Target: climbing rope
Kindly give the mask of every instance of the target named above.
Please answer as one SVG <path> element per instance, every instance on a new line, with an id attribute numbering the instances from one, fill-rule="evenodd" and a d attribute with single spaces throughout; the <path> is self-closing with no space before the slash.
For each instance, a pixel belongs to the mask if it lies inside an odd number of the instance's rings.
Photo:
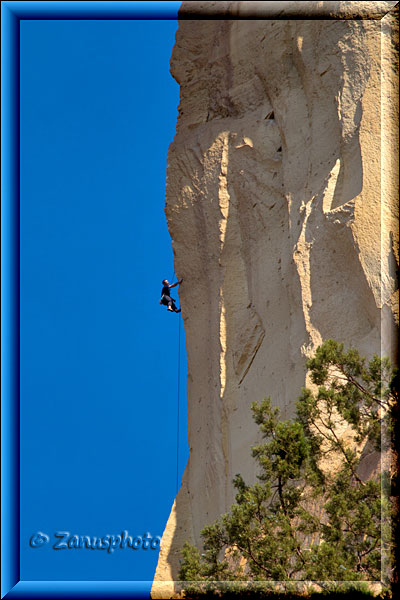
<path id="1" fill-rule="evenodd" d="M 177 456 L 176 461 L 177 465 L 176 470 L 176 493 L 178 493 L 179 481 L 179 444 L 180 422 L 180 361 L 180 349 L 181 327 L 181 314 L 179 314 L 178 340 L 178 371 L 177 394 L 178 398 L 177 407 Z"/>
<path id="2" fill-rule="evenodd" d="M 178 335 L 178 354 L 177 393 L 177 441 L 176 448 L 177 446 L 176 455 L 176 494 L 178 493 L 179 483 L 179 448 L 180 426 L 180 367 L 181 363 L 180 356 L 181 322 L 181 314 L 179 314 Z M 174 270 L 173 276 L 168 283 L 172 284 L 176 276 L 175 272 Z"/>
<path id="3" fill-rule="evenodd" d="M 176 455 L 176 494 L 178 493 L 179 483 L 179 448 L 180 426 L 180 371 L 181 361 L 180 357 L 181 349 L 180 351 L 181 342 L 180 344 L 181 334 L 181 313 L 179 313 L 178 336 L 178 354 L 177 393 L 177 441 L 176 448 L 177 446 Z M 174 270 L 173 277 L 168 281 L 171 285 L 173 283 L 176 275 Z"/>

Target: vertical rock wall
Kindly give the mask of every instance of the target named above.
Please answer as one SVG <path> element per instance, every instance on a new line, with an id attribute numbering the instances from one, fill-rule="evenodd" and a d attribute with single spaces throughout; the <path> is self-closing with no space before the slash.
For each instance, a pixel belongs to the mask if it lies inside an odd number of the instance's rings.
<path id="1" fill-rule="evenodd" d="M 181 87 L 177 133 L 168 153 L 166 214 L 174 248 L 176 275 L 185 278 L 179 292 L 186 333 L 188 373 L 188 429 L 190 456 L 164 535 L 152 593 L 154 598 L 169 597 L 179 570 L 179 551 L 186 539 L 200 545 L 200 530 L 228 510 L 235 497 L 231 479 L 239 472 L 251 484 L 257 476 L 250 449 L 258 440 L 258 430 L 251 417 L 250 403 L 270 395 L 285 417 L 293 416 L 295 402 L 306 377 L 305 361 L 320 342 L 329 337 L 353 345 L 369 357 L 375 352 L 394 355 L 396 239 L 396 175 L 393 149 L 396 145 L 396 84 L 391 10 L 396 2 L 184 2 L 171 61 L 171 72 Z M 197 19 L 190 11 L 204 15 L 216 10 L 214 19 Z"/>

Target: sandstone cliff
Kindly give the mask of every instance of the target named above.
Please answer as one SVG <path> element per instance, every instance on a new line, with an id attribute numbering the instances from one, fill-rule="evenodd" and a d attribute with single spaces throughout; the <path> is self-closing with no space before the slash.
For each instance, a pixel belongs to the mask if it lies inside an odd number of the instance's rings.
<path id="1" fill-rule="evenodd" d="M 168 154 L 166 214 L 174 248 L 176 274 L 185 278 L 179 292 L 186 334 L 188 373 L 188 430 L 190 458 L 164 534 L 152 594 L 153 598 L 170 597 L 179 568 L 179 551 L 186 539 L 200 545 L 200 530 L 228 509 L 234 499 L 232 479 L 239 472 L 252 484 L 257 473 L 249 448 L 258 441 L 257 427 L 251 418 L 250 403 L 270 395 L 286 417 L 292 416 L 298 393 L 306 378 L 305 361 L 319 343 L 328 337 L 356 346 L 364 354 L 382 353 L 393 356 L 395 346 L 397 234 L 397 164 L 395 160 L 397 104 L 392 2 L 183 2 L 170 71 L 181 87 L 177 132 Z"/>

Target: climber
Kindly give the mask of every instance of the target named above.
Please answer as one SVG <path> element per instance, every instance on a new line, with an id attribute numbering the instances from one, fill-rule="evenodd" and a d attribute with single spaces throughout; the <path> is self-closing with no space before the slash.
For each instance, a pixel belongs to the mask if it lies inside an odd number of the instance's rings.
<path id="1" fill-rule="evenodd" d="M 175 304 L 175 300 L 170 296 L 170 289 L 182 283 L 183 279 L 181 277 L 181 280 L 173 284 L 169 284 L 168 280 L 163 280 L 162 282 L 163 286 L 161 294 L 160 305 L 168 305 L 168 311 L 180 313 L 182 309 L 177 309 Z"/>

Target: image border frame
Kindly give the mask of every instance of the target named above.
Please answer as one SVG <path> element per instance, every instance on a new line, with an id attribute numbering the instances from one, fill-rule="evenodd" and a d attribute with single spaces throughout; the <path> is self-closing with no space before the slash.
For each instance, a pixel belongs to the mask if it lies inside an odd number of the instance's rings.
<path id="1" fill-rule="evenodd" d="M 118 20 L 177 19 L 176 8 L 167 1 L 119 1 L 106 0 L 100 1 L 74 0 L 70 1 L 2 0 L 1 5 L 1 128 L 1 179 L 2 183 L 1 204 L 1 364 L 2 381 L 1 386 L 2 405 L 1 444 L 2 530 L 1 534 L 2 556 L 1 570 L 2 576 L 1 598 L 148 598 L 149 584 L 174 584 L 180 587 L 184 582 L 152 581 L 20 581 L 20 477 L 20 407 L 19 322 L 20 300 L 20 235 L 19 231 L 20 215 L 20 29 L 20 20 L 83 20 L 87 19 Z M 272 11 L 260 18 L 269 19 L 320 19 L 335 18 L 326 14 L 315 15 L 298 12 L 291 14 Z M 179 15 L 179 19 L 193 19 L 244 18 L 225 14 L 191 12 Z M 383 14 L 379 16 L 348 16 L 345 18 L 364 18 L 383 19 Z M 249 13 L 246 18 L 258 18 Z M 392 157 L 396 149 L 391 149 Z"/>

